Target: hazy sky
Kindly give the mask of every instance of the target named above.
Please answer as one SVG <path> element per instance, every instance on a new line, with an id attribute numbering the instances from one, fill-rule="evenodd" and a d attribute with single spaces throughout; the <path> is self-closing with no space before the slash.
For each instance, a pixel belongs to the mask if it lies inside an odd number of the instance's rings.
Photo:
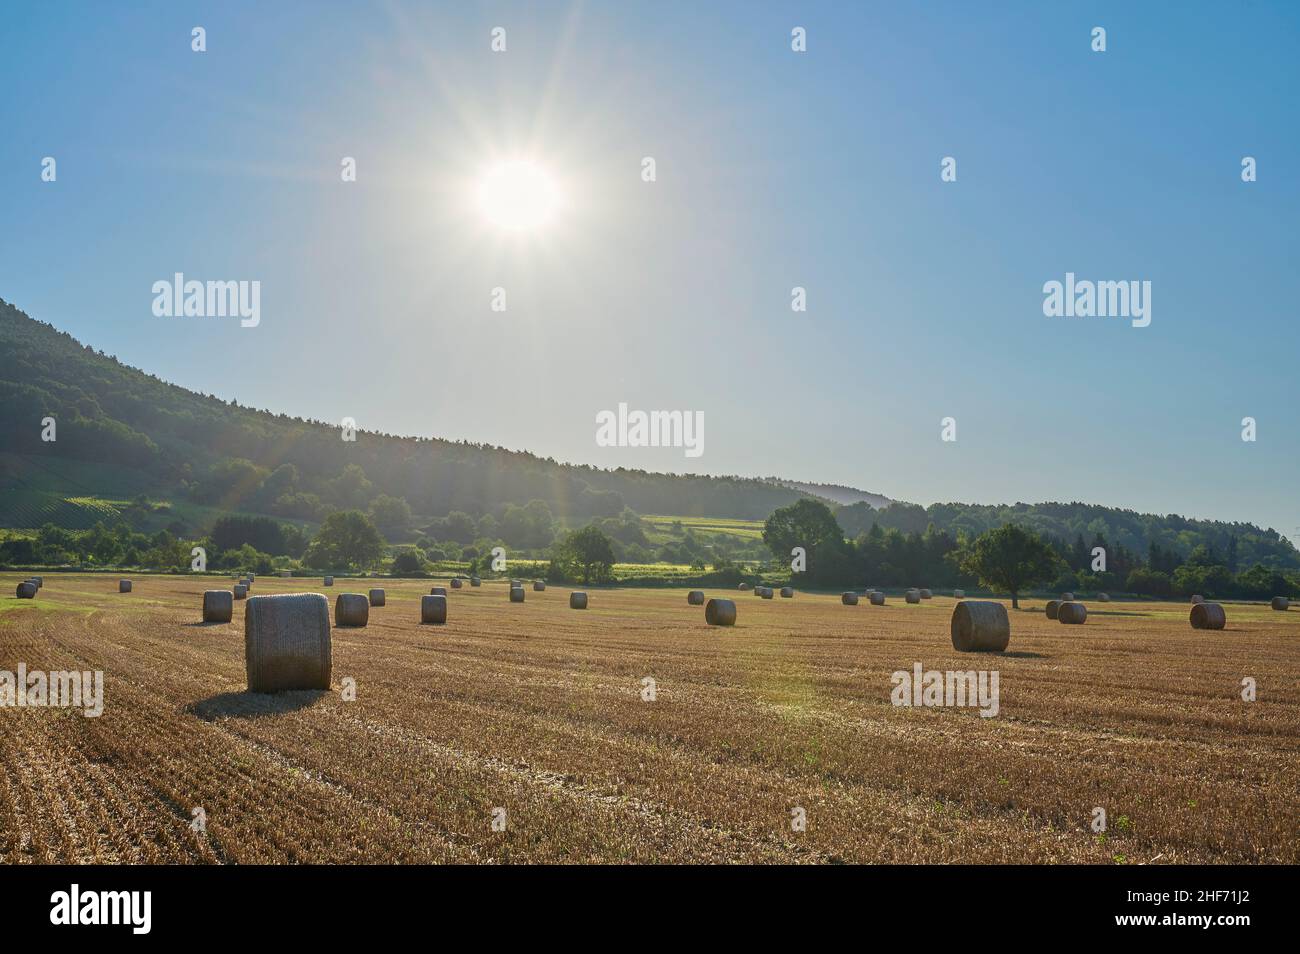
<path id="1" fill-rule="evenodd" d="M 1255 521 L 1300 538 L 1297 224 L 1300 220 L 1300 3 L 817 3 L 811 11 L 774 3 L 168 4 L 50 4 L 5 8 L 0 32 L 0 297 L 126 362 L 196 390 L 279 411 L 386 431 L 481 441 L 594 464 L 840 482 L 915 502 L 1082 500 L 1158 512 Z M 510 235 L 488 224 L 475 201 L 483 172 L 506 157 L 525 157 L 552 173 L 563 203 L 544 228 Z M 152 285 L 178 271 L 193 279 L 261 281 L 261 324 L 154 317 Z M 1151 321 L 1044 317 L 1042 285 L 1070 271 L 1081 279 L 1151 281 Z M 704 412 L 704 452 L 596 446 L 596 413 L 619 406 Z M 1258 182 L 1241 182 L 1242 156 L 1258 159 Z M 807 313 L 791 311 L 791 287 L 807 288 Z M 940 182 L 942 157 L 957 159 L 957 182 Z M 1242 417 L 1258 419 L 1258 441 L 1241 441 Z M 1092 27 L 1107 28 L 1107 52 L 1091 51 Z M 342 157 L 356 158 L 357 182 L 341 182 Z M 807 53 L 790 50 L 794 26 L 807 29 Z M 957 441 L 940 441 L 943 417 L 957 419 Z M 44 156 L 57 159 L 57 181 L 40 181 Z M 192 27 L 205 27 L 207 52 L 191 51 Z M 493 287 L 507 289 L 506 312 L 490 310 Z M 495 26 L 506 28 L 506 53 L 489 49 Z M 656 158 L 657 182 L 641 181 L 644 156 Z"/>

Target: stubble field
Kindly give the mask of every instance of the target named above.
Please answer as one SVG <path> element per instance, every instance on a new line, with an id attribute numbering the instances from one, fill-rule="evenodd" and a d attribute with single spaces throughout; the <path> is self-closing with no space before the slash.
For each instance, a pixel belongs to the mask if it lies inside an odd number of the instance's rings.
<path id="1" fill-rule="evenodd" d="M 117 594 L 117 577 L 51 574 L 35 601 L 15 601 L 13 574 L 0 580 L 0 670 L 104 670 L 104 715 L 46 708 L 0 708 L 0 862 L 872 862 L 1295 863 L 1300 860 L 1300 613 L 1230 604 L 1225 632 L 1191 631 L 1184 604 L 1090 604 L 1086 626 L 1064 626 L 1043 616 L 1041 599 L 1012 614 L 1012 642 L 1005 654 L 957 654 L 948 639 L 952 599 L 842 607 L 837 596 L 800 593 L 791 601 L 727 592 L 740 609 L 735 628 L 709 628 L 683 589 L 590 590 L 590 610 L 571 611 L 565 588 L 551 587 L 512 605 L 502 583 L 448 591 L 448 625 L 420 626 L 418 597 L 440 581 L 307 581 L 258 578 L 253 593 L 317 591 L 333 596 L 383 585 L 388 597 L 364 629 L 333 629 L 334 691 L 260 696 L 245 693 L 242 601 L 231 624 L 199 625 L 201 593 L 218 582 L 136 575 L 134 593 Z M 998 670 L 1001 709 L 994 719 L 966 709 L 894 707 L 890 674 L 920 663 L 928 670 Z M 1105 835 L 1090 830 L 1096 807 L 1108 813 Z M 1240 697 L 1245 676 L 1259 686 L 1256 702 Z M 796 808 L 805 810 L 806 831 L 791 830 Z M 643 700 L 645 677 L 654 679 L 654 701 Z M 194 810 L 201 808 L 206 830 L 194 831 Z M 354 702 L 338 690 L 354 678 Z"/>

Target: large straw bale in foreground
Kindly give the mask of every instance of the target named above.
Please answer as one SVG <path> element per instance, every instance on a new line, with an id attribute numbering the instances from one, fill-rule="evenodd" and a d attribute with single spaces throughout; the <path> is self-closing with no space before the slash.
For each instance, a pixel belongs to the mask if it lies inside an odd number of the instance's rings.
<path id="1" fill-rule="evenodd" d="M 329 690 L 331 673 L 331 643 L 328 601 L 324 595 L 307 593 L 254 596 L 248 600 L 245 613 L 245 650 L 248 687 L 250 692 L 274 692 L 292 690 Z"/>
<path id="2" fill-rule="evenodd" d="M 963 652 L 985 651 L 990 652 L 1000 652 L 1006 650 L 1010 637 L 1010 625 L 1007 610 L 1001 602 L 966 600 L 955 605 L 951 622 L 951 638 L 954 649 Z"/>

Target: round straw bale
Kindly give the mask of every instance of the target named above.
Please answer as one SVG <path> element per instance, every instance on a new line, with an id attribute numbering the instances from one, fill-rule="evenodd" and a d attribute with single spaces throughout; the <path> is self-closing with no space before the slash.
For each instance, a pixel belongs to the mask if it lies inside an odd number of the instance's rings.
<path id="1" fill-rule="evenodd" d="M 951 622 L 951 638 L 954 649 L 963 652 L 985 651 L 1000 652 L 1006 650 L 1010 637 L 1010 622 L 1005 606 L 1001 602 L 966 600 L 955 605 Z"/>
<path id="2" fill-rule="evenodd" d="M 441 586 L 433 586 L 430 591 L 430 595 L 437 595 L 446 596 L 446 591 L 445 587 Z"/>
<path id="3" fill-rule="evenodd" d="M 248 587 L 241 584 L 236 584 L 232 587 L 234 599 L 237 600 L 241 600 L 247 598 Z"/>
<path id="4" fill-rule="evenodd" d="M 521 603 L 525 601 L 525 592 L 522 586 L 511 586 L 509 594 L 509 598 L 511 602 L 519 602 Z"/>
<path id="5" fill-rule="evenodd" d="M 462 580 L 459 578 L 452 578 L 450 581 L 451 588 L 457 589 L 462 588 Z"/>
<path id="6" fill-rule="evenodd" d="M 1191 598 L 1191 604 L 1199 604 L 1205 601 L 1203 596 L 1199 594 L 1194 594 Z"/>
<path id="7" fill-rule="evenodd" d="M 841 601 L 843 605 L 858 605 L 858 594 L 852 591 L 844 591 L 841 595 Z"/>
<path id="8" fill-rule="evenodd" d="M 793 587 L 789 586 L 785 586 L 780 589 L 780 596 L 783 598 L 793 598 L 795 594 Z"/>
<path id="9" fill-rule="evenodd" d="M 119 593 L 128 593 L 132 592 L 132 581 L 128 579 L 119 579 Z"/>
<path id="10" fill-rule="evenodd" d="M 38 589 L 43 588 L 43 576 L 33 576 L 29 579 L 35 583 Z"/>
<path id="11" fill-rule="evenodd" d="M 1075 600 L 1075 594 L 1067 592 L 1061 595 L 1060 602 L 1070 602 Z"/>
<path id="12" fill-rule="evenodd" d="M 587 609 L 588 601 L 587 593 L 580 591 L 571 591 L 569 598 L 569 605 L 571 609 Z"/>
<path id="13" fill-rule="evenodd" d="M 1223 630 L 1226 623 L 1226 614 L 1222 606 L 1216 603 L 1203 602 L 1193 605 L 1190 615 L 1191 628 L 1198 629 Z"/>
<path id="14" fill-rule="evenodd" d="M 774 599 L 774 591 L 772 587 L 764 586 L 760 594 L 763 599 Z"/>
<path id="15" fill-rule="evenodd" d="M 724 599 L 715 598 L 709 599 L 705 607 L 705 616 L 707 625 L 726 626 L 734 625 L 736 618 L 736 605 L 734 601 Z"/>
<path id="16" fill-rule="evenodd" d="M 17 584 L 16 591 L 16 598 L 21 599 L 33 599 L 37 596 L 38 586 L 33 581 L 24 581 Z"/>
<path id="17" fill-rule="evenodd" d="M 473 576 L 470 581 L 472 587 L 477 587 L 481 586 L 481 580 L 478 576 Z"/>
<path id="18" fill-rule="evenodd" d="M 323 586 L 334 586 L 334 580 L 333 576 L 324 576 L 323 579 Z"/>
<path id="19" fill-rule="evenodd" d="M 335 625 L 363 627 L 367 625 L 370 605 L 368 596 L 360 594 L 344 593 L 337 596 L 335 604 Z"/>
<path id="20" fill-rule="evenodd" d="M 921 601 L 921 596 L 919 590 L 908 590 L 905 595 L 905 601 L 909 604 L 919 604 Z"/>
<path id="21" fill-rule="evenodd" d="M 741 582 L 738 587 L 739 590 L 744 591 L 750 589 L 750 585 L 745 582 Z"/>
<path id="22" fill-rule="evenodd" d="M 386 597 L 385 590 L 381 588 L 371 588 L 368 592 L 368 597 L 370 606 L 386 606 Z"/>
<path id="23" fill-rule="evenodd" d="M 954 599 L 964 599 L 965 595 L 964 590 L 960 589 L 954 589 L 953 594 Z"/>
<path id="24" fill-rule="evenodd" d="M 688 593 L 688 604 L 693 605 L 703 605 L 705 601 L 705 595 L 703 591 L 695 590 Z"/>
<path id="25" fill-rule="evenodd" d="M 1057 612 L 1057 620 L 1064 624 L 1082 624 L 1086 622 L 1087 610 L 1085 604 L 1075 601 L 1061 603 Z"/>
<path id="26" fill-rule="evenodd" d="M 1109 602 L 1111 598 L 1107 593 L 1098 593 L 1098 600 L 1101 602 Z"/>
<path id="27" fill-rule="evenodd" d="M 919 591 L 920 598 L 926 600 L 934 598 L 931 589 L 922 588 Z"/>
<path id="28" fill-rule="evenodd" d="M 869 596 L 870 604 L 878 606 L 881 605 L 885 605 L 886 599 L 885 595 L 883 591 L 873 591 Z"/>
<path id="29" fill-rule="evenodd" d="M 248 601 L 245 613 L 245 654 L 249 691 L 266 693 L 293 690 L 329 690 L 332 665 L 328 601 L 324 595 L 305 593 L 253 596 Z"/>
<path id="30" fill-rule="evenodd" d="M 533 588 L 534 592 L 540 592 L 545 591 L 546 587 L 545 581 L 538 580 L 533 582 Z"/>
<path id="31" fill-rule="evenodd" d="M 206 590 L 203 595 L 202 614 L 203 622 L 210 622 L 227 623 L 231 622 L 233 613 L 233 593 L 229 590 Z"/>
<path id="32" fill-rule="evenodd" d="M 1053 620 L 1058 619 L 1058 614 L 1059 608 L 1062 604 L 1062 601 L 1056 600 L 1049 600 L 1046 605 L 1045 609 L 1047 618 Z"/>
<path id="33" fill-rule="evenodd" d="M 432 594 L 421 597 L 421 624 L 442 624 L 446 622 L 447 612 L 447 598 L 445 594 Z"/>
<path id="34" fill-rule="evenodd" d="M 246 587 L 251 586 L 252 581 L 250 577 L 244 576 L 246 577 L 240 577 L 237 581 L 237 583 Z"/>
<path id="35" fill-rule="evenodd" d="M 1287 611 L 1289 608 L 1289 600 L 1287 597 L 1277 596 L 1272 598 L 1271 603 L 1271 608 L 1276 611 Z"/>

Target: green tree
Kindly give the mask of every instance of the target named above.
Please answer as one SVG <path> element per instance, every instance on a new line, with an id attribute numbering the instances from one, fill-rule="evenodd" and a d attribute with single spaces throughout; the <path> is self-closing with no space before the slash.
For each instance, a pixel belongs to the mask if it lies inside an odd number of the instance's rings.
<path id="1" fill-rule="evenodd" d="M 424 557 L 416 547 L 403 547 L 398 549 L 393 559 L 392 568 L 395 574 L 411 576 L 422 575 L 427 572 L 428 565 Z"/>
<path id="2" fill-rule="evenodd" d="M 307 550 L 307 563 L 313 567 L 330 568 L 356 567 L 362 569 L 367 569 L 379 563 L 384 554 L 384 542 L 378 530 L 365 514 L 356 510 L 334 512 L 327 516 L 319 532 Z"/>
<path id="3" fill-rule="evenodd" d="M 609 579 L 615 559 L 612 542 L 599 528 L 592 524 L 581 529 L 570 532 L 557 547 L 552 562 L 552 569 L 566 576 L 571 572 L 580 572 L 583 584 Z"/>
<path id="4" fill-rule="evenodd" d="M 1060 567 L 1059 558 L 1051 546 L 1033 532 L 1013 524 L 1007 524 L 999 528 L 981 534 L 964 551 L 958 551 L 957 560 L 962 570 L 978 578 L 984 587 L 1010 592 L 1014 608 L 1018 609 L 1018 595 L 1026 588 L 1052 579 Z"/>
<path id="5" fill-rule="evenodd" d="M 762 534 L 764 542 L 778 560 L 788 564 L 794 547 L 801 547 L 805 549 L 809 577 L 813 579 L 829 577 L 841 570 L 846 549 L 843 531 L 831 510 L 819 501 L 805 498 L 773 512 L 766 520 Z"/>
<path id="6" fill-rule="evenodd" d="M 339 506 L 359 509 L 367 505 L 374 493 L 374 487 L 362 468 L 356 464 L 348 464 L 338 478 L 330 482 L 330 492 Z"/>
<path id="7" fill-rule="evenodd" d="M 381 494 L 372 501 L 370 508 L 370 515 L 375 524 L 388 535 L 402 534 L 409 527 L 411 520 L 411 509 L 405 498 Z"/>

